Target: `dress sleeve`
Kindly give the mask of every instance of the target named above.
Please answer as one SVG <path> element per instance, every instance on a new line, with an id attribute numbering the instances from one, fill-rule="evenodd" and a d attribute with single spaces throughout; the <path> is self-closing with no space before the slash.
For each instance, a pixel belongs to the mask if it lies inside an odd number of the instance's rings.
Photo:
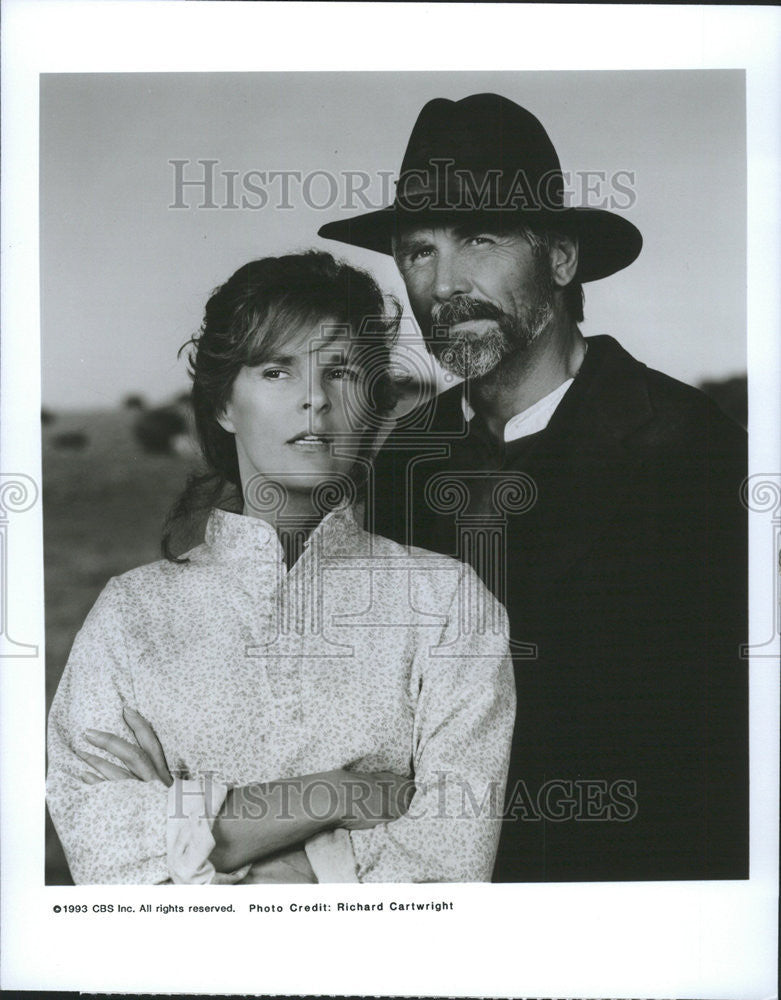
<path id="1" fill-rule="evenodd" d="M 439 642 L 432 646 L 422 641 L 414 661 L 412 677 L 419 690 L 415 709 L 413 758 L 416 789 L 407 814 L 368 830 L 351 831 L 349 837 L 355 859 L 357 879 L 362 882 L 451 882 L 490 881 L 497 848 L 515 713 L 515 683 L 509 651 L 507 618 L 504 611 L 470 568 L 464 565 Z"/>
<path id="2" fill-rule="evenodd" d="M 112 759 L 110 755 L 88 743 L 83 735 L 87 727 L 106 731 L 135 740 L 121 713 L 124 705 L 134 706 L 132 678 L 123 632 L 122 595 L 119 583 L 112 579 L 99 597 L 76 638 L 49 714 L 47 793 L 48 805 L 75 883 L 104 884 L 161 883 L 169 880 L 166 845 L 168 790 L 163 783 L 134 780 L 104 781 L 94 785 L 85 784 L 79 775 L 90 769 L 75 752 L 87 752 Z"/>
<path id="3" fill-rule="evenodd" d="M 357 883 L 356 861 L 348 830 L 340 828 L 324 831 L 307 841 L 304 846 L 305 853 L 319 883 Z"/>

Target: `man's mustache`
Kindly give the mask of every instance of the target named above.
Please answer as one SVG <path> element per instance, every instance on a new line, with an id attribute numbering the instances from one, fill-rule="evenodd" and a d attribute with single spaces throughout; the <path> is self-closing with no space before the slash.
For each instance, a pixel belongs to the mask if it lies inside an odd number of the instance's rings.
<path id="1" fill-rule="evenodd" d="M 447 327 L 469 320 L 500 320 L 505 313 L 493 304 L 465 296 L 434 305 L 431 312 L 431 323 L 432 327 L 438 326 Z"/>

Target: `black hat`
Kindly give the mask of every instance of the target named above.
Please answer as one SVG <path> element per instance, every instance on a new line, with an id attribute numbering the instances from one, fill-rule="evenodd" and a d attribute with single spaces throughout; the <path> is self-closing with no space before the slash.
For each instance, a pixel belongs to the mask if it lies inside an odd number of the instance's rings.
<path id="1" fill-rule="evenodd" d="M 388 254 L 392 253 L 392 238 L 400 220 L 423 221 L 451 219 L 464 212 L 484 214 L 503 224 L 519 214 L 532 225 L 537 221 L 575 236 L 579 242 L 578 280 L 582 282 L 605 277 L 631 264 L 640 252 L 643 237 L 631 222 L 605 209 L 563 206 L 564 183 L 558 156 L 542 124 L 530 112 L 506 98 L 493 94 L 478 94 L 456 101 L 439 98 L 425 104 L 413 129 L 400 170 L 394 203 L 380 210 L 325 224 L 317 231 L 319 236 Z"/>

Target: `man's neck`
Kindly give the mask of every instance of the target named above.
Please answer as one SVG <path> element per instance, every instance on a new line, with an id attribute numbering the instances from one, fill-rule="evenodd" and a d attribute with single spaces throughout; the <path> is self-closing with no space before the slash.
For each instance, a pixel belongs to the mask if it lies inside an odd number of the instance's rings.
<path id="1" fill-rule="evenodd" d="M 492 435 L 501 440 L 507 423 L 512 417 L 528 409 L 577 374 L 586 352 L 586 342 L 576 325 L 572 324 L 564 329 L 546 331 L 525 351 L 509 356 L 484 378 L 471 381 L 469 401 L 476 412 L 482 417 Z"/>

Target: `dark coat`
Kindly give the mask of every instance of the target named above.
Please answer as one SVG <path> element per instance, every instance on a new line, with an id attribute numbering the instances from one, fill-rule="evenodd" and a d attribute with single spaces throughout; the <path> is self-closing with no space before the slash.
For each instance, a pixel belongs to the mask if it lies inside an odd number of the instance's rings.
<path id="1" fill-rule="evenodd" d="M 544 431 L 515 445 L 496 445 L 478 418 L 465 425 L 459 386 L 416 410 L 387 439 L 376 464 L 372 529 L 401 541 L 470 559 L 508 608 L 514 645 L 518 707 L 508 786 L 507 811 L 494 877 L 496 881 L 735 878 L 748 876 L 747 667 L 738 647 L 747 639 L 746 513 L 739 496 L 746 473 L 746 434 L 700 392 L 639 363 L 610 337 L 594 337 L 577 378 Z M 499 563 L 506 580 L 476 555 L 474 524 L 490 525 L 492 483 L 512 472 L 525 474 L 529 509 L 506 516 Z M 424 496 L 426 484 L 443 471 L 452 473 L 468 487 L 471 505 L 457 516 L 443 511 L 453 497 Z"/>

